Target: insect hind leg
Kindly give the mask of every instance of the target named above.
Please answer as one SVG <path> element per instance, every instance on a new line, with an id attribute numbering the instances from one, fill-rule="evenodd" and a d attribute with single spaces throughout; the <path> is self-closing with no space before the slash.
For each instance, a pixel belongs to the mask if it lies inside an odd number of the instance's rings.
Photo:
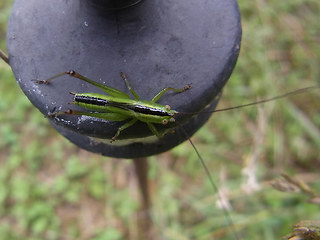
<path id="1" fill-rule="evenodd" d="M 116 97 L 128 99 L 130 98 L 127 94 L 115 88 L 102 84 L 101 84 L 86 77 L 80 74 L 73 70 L 69 70 L 69 71 L 64 72 L 53 76 L 45 80 L 36 80 L 37 83 L 42 84 L 49 84 L 52 80 L 62 76 L 64 75 L 68 75 L 70 76 L 86 82 L 97 87 L 107 93 L 111 96 Z"/>
<path id="2" fill-rule="evenodd" d="M 56 117 L 64 114 L 71 115 L 82 115 L 94 117 L 111 121 L 123 121 L 129 118 L 126 116 L 116 113 L 109 113 L 111 112 L 106 113 L 88 112 L 73 110 L 69 109 L 69 110 L 57 112 L 55 113 L 49 113 L 48 116 L 51 117 Z M 127 128 L 131 126 L 137 122 L 137 119 L 132 119 L 132 120 L 124 124 L 120 127 L 118 129 L 116 133 L 112 138 L 110 142 L 114 142 L 121 132 L 122 131 Z"/>

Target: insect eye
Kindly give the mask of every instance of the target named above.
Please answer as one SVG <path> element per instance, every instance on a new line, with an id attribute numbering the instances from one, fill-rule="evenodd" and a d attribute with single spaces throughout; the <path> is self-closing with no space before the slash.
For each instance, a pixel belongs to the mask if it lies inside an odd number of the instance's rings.
<path id="1" fill-rule="evenodd" d="M 172 110 L 170 109 L 172 108 L 168 105 L 165 105 L 165 109 L 168 111 Z"/>
<path id="2" fill-rule="evenodd" d="M 163 125 L 165 125 L 169 122 L 168 121 L 167 119 L 163 119 L 162 122 Z"/>

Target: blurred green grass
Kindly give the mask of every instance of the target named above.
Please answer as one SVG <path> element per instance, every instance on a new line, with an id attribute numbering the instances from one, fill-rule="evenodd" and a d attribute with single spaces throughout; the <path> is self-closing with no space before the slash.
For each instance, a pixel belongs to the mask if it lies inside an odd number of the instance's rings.
<path id="1" fill-rule="evenodd" d="M 138 203 L 136 184 L 132 179 L 133 169 L 130 162 L 101 157 L 79 149 L 57 134 L 49 125 L 47 121 L 29 102 L 18 87 L 9 68 L 1 60 L 0 65 L 0 137 L 0 239 L 87 239 L 98 240 L 135 239 Z M 224 189 L 232 207 L 230 211 L 236 226 L 244 239 L 278 239 L 289 232 L 292 224 L 304 219 L 320 219 L 319 207 L 308 202 L 308 196 L 303 193 L 280 192 L 270 187 L 269 181 L 277 177 L 283 172 L 292 174 L 307 182 L 319 193 L 320 141 L 320 106 L 319 91 L 315 90 L 301 95 L 256 107 L 214 114 L 210 121 L 192 138 L 204 158 L 220 189 Z M 320 2 L 316 0 L 267 1 L 257 0 L 240 3 L 243 25 L 243 36 L 241 53 L 235 70 L 225 89 L 219 108 L 250 102 L 319 83 L 320 49 L 320 25 L 319 20 Z M 155 222 L 156 232 L 164 239 L 235 239 L 225 222 L 223 212 L 212 204 L 216 200 L 195 153 L 187 142 L 169 152 L 150 158 L 150 178 L 153 202 L 151 213 Z M 5 31 L 12 0 L 5 0 L 0 3 L 0 48 L 5 50 Z"/>

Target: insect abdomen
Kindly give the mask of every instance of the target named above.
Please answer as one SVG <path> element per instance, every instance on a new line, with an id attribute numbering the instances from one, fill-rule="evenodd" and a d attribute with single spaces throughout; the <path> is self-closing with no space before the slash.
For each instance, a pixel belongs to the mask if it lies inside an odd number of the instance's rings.
<path id="1" fill-rule="evenodd" d="M 79 95 L 75 95 L 74 100 L 75 103 L 81 103 L 93 105 L 98 106 L 105 106 L 109 103 L 108 102 L 107 100 L 95 97 Z"/>
<path id="2" fill-rule="evenodd" d="M 150 107 L 138 105 L 133 105 L 135 106 L 130 106 L 127 108 L 133 110 L 138 113 L 150 115 L 165 116 L 172 116 L 167 112 L 161 109 L 158 109 Z"/>

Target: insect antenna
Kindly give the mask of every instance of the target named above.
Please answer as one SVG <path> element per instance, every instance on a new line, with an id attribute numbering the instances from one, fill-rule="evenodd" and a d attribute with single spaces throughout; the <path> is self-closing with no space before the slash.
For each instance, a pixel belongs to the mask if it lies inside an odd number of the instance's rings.
<path id="1" fill-rule="evenodd" d="M 200 154 L 198 150 L 192 141 L 185 129 L 181 128 L 181 129 L 183 133 L 188 139 L 192 147 L 195 151 L 198 158 L 209 180 L 210 184 L 212 187 L 214 194 L 217 194 L 218 199 L 220 200 L 223 198 L 222 197 L 219 191 L 218 187 L 213 179 L 213 178 L 204 160 Z M 223 207 L 222 206 L 222 210 L 225 217 L 228 225 L 231 226 L 233 234 L 236 240 L 240 240 L 241 239 L 236 229 L 232 218 L 227 208 Z"/>
<path id="2" fill-rule="evenodd" d="M 303 88 L 289 92 L 273 97 L 261 100 L 258 101 L 245 104 L 231 107 L 219 109 L 217 109 L 211 112 L 219 112 L 231 110 L 242 108 L 259 104 L 261 104 L 284 98 L 295 95 L 302 94 L 311 90 L 313 90 L 319 88 L 320 88 L 320 86 L 316 86 L 311 86 Z"/>
<path id="3" fill-rule="evenodd" d="M 210 113 L 221 112 L 225 111 L 238 109 L 256 105 L 266 103 L 291 96 L 301 94 L 320 88 L 320 86 L 318 85 L 313 85 L 315 86 L 311 86 L 288 92 L 277 96 L 261 100 L 254 102 L 249 103 L 236 106 L 229 107 L 225 108 L 218 109 L 210 111 L 205 111 L 205 110 L 197 112 L 178 112 L 178 116 L 179 114 L 186 115 L 193 115 L 201 113 Z"/>

